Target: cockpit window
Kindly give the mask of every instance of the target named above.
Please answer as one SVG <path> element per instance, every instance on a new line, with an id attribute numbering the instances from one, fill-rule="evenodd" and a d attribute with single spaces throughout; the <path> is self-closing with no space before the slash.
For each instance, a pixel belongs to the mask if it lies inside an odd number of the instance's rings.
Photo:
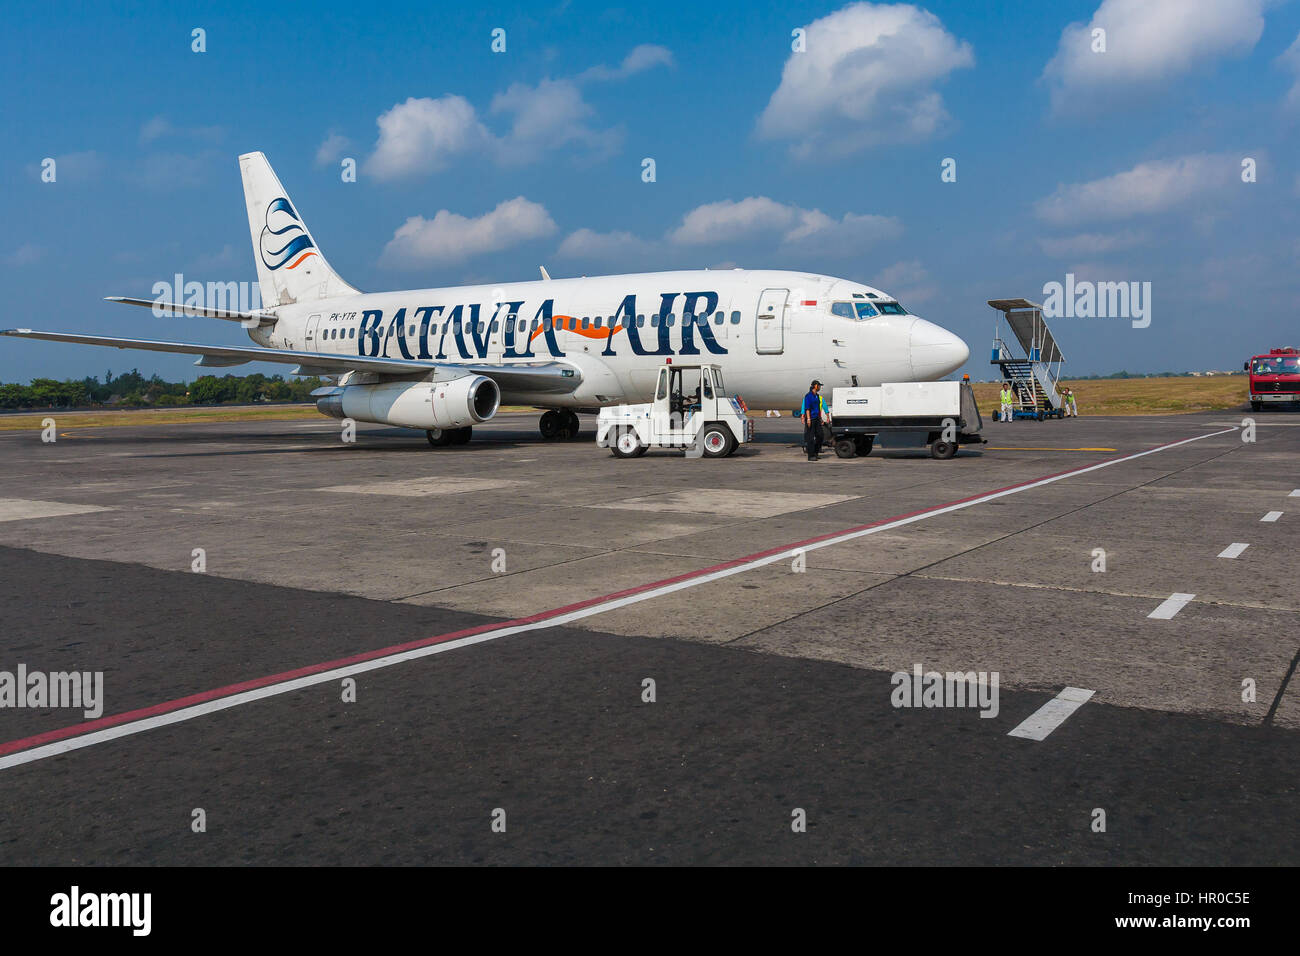
<path id="1" fill-rule="evenodd" d="M 832 314 L 842 317 L 849 318 L 854 318 L 853 304 L 849 302 L 835 302 L 832 306 Z"/>
<path id="2" fill-rule="evenodd" d="M 907 310 L 899 303 L 895 301 L 879 301 L 875 304 L 881 313 L 889 315 L 904 315 L 908 314 Z"/>
<path id="3" fill-rule="evenodd" d="M 866 301 L 854 303 L 857 311 L 857 317 L 860 319 L 866 319 L 878 316 L 880 314 L 874 306 Z"/>

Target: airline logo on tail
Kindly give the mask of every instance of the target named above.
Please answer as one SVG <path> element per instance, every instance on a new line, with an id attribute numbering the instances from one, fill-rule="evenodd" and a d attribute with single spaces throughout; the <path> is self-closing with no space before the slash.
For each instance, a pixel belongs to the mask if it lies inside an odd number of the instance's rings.
<path id="1" fill-rule="evenodd" d="M 288 269 L 294 269 L 307 258 L 316 254 L 313 243 L 287 197 L 278 197 L 267 206 L 264 228 L 260 236 L 259 251 L 262 261 L 272 272 L 288 264 Z"/>

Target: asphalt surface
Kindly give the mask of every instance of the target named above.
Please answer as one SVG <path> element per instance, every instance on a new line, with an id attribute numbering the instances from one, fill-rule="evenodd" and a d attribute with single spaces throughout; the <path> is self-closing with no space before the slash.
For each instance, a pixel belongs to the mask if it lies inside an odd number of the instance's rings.
<path id="1" fill-rule="evenodd" d="M 758 420 L 762 440 L 726 461 L 692 461 L 664 453 L 618 462 L 591 445 L 535 442 L 532 417 L 504 417 L 461 449 L 430 450 L 419 434 L 367 427 L 347 446 L 331 421 L 65 430 L 48 446 L 34 433 L 0 433 L 0 670 L 102 670 L 108 715 L 393 644 L 516 618 L 1198 435 L 1211 437 L 808 553 L 802 574 L 783 561 L 552 627 L 505 637 L 360 674 L 352 703 L 335 680 L 0 771 L 0 859 L 9 864 L 450 863 L 1288 864 L 1295 860 L 1300 693 L 1295 683 L 1297 601 L 1300 416 L 1260 415 L 1257 443 L 1228 430 L 1240 414 L 988 425 L 989 446 L 943 463 L 912 452 L 806 463 L 789 419 Z M 995 718 L 968 708 L 894 708 L 890 673 L 923 669 L 998 672 L 1002 683 Z M 1041 741 L 1008 734 L 1068 685 L 1096 693 Z M 79 710 L 0 708 L 5 742 L 80 722 Z M 1174 592 L 1195 595 L 1171 620 L 1146 616 Z M 1217 557 L 1232 542 L 1250 545 L 1235 560 Z M 203 548 L 206 571 L 191 572 L 194 548 Z M 806 813 L 807 832 L 791 831 L 796 808 Z M 207 832 L 192 831 L 195 808 L 204 810 Z"/>

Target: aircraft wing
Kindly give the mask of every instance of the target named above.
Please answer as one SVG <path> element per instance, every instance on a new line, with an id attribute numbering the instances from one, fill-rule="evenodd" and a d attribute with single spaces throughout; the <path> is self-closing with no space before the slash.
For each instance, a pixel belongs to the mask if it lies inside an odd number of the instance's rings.
<path id="1" fill-rule="evenodd" d="M 197 364 L 224 367 L 258 361 L 300 366 L 311 369 L 313 374 L 339 374 L 355 371 L 394 375 L 409 375 L 438 370 L 463 374 L 480 374 L 491 378 L 505 391 L 559 394 L 571 393 L 583 380 L 578 369 L 560 362 L 505 364 L 464 364 L 400 358 L 353 356 L 303 351 L 248 347 L 219 346 L 39 331 L 28 329 L 0 330 L 1 335 L 77 344 L 198 355 L 202 357 Z"/>

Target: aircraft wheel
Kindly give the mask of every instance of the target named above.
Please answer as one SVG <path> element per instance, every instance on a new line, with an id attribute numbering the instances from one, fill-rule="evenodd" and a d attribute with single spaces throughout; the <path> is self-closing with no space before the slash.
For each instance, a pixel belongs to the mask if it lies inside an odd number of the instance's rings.
<path id="1" fill-rule="evenodd" d="M 854 440 L 855 444 L 855 449 L 858 456 L 867 457 L 873 449 L 874 443 L 874 436 L 864 435 L 862 436 L 856 436 Z"/>
<path id="2" fill-rule="evenodd" d="M 539 429 L 542 439 L 549 441 L 556 440 L 560 435 L 560 413 L 555 410 L 548 410 L 542 414 L 539 423 Z"/>
<path id="3" fill-rule="evenodd" d="M 930 452 L 932 457 L 939 460 L 946 460 L 954 457 L 958 447 L 956 442 L 940 441 L 935 442 L 931 445 Z"/>
<path id="4" fill-rule="evenodd" d="M 856 457 L 857 451 L 855 442 L 849 438 L 842 438 L 835 441 L 834 446 L 834 450 L 837 457 L 843 459 L 850 459 Z"/>
<path id="5" fill-rule="evenodd" d="M 564 410 L 558 413 L 560 424 L 559 432 L 561 439 L 571 441 L 577 439 L 580 429 L 580 421 L 577 414 L 571 410 Z"/>
<path id="6" fill-rule="evenodd" d="M 704 457 L 721 458 L 730 454 L 735 444 L 734 437 L 727 425 L 711 424 L 705 426 L 701 439 Z"/>
<path id="7" fill-rule="evenodd" d="M 466 444 L 470 441 L 472 434 L 472 426 L 466 426 L 451 431 L 451 444 L 456 445 L 462 445 Z"/>
<path id="8" fill-rule="evenodd" d="M 453 443 L 453 432 L 456 430 L 442 429 L 428 429 L 426 433 L 427 440 L 432 447 L 444 447 Z"/>

